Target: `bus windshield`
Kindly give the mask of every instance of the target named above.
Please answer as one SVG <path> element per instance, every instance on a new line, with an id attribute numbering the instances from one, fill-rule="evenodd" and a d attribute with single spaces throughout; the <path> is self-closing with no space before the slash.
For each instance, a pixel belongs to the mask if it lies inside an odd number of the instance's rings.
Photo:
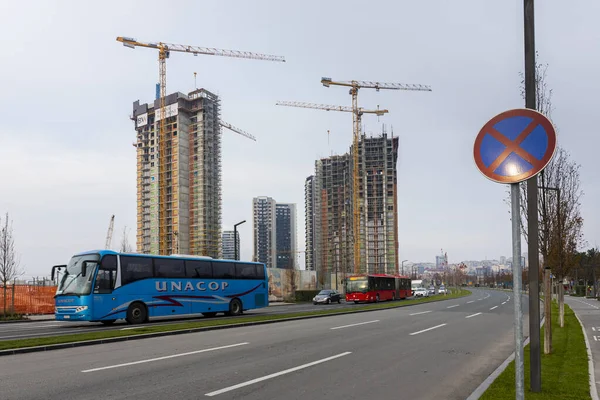
<path id="1" fill-rule="evenodd" d="M 85 278 L 81 273 L 83 261 L 99 261 L 99 256 L 96 254 L 91 254 L 87 255 L 77 256 L 72 257 L 64 271 L 57 290 L 56 295 L 85 295 L 90 294 L 92 286 L 92 280 L 95 271 L 88 266 Z"/>
<path id="2" fill-rule="evenodd" d="M 348 293 L 357 292 L 366 293 L 368 288 L 368 283 L 366 277 L 365 279 L 359 280 L 348 280 L 346 286 L 346 293 Z"/>

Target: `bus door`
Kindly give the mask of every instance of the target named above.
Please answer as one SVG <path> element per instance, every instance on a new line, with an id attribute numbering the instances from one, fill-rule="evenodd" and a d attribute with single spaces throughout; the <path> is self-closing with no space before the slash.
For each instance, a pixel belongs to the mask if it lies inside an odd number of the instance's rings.
<path id="1" fill-rule="evenodd" d="M 113 293 L 116 280 L 117 270 L 117 260 L 116 255 L 105 255 L 102 259 L 96 275 L 93 291 L 92 313 L 93 319 L 99 319 L 106 315 L 111 313 L 113 309 L 119 305 L 118 299 Z"/>

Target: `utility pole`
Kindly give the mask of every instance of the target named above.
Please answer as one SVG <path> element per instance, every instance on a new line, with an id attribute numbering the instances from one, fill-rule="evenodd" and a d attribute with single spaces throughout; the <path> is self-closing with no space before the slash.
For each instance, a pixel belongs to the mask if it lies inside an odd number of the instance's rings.
<path id="1" fill-rule="evenodd" d="M 244 220 L 234 225 L 234 259 L 237 260 L 238 260 L 238 243 L 237 226 L 238 226 L 246 222 L 246 220 Z"/>
<path id="2" fill-rule="evenodd" d="M 538 195 L 537 175 L 527 180 L 528 227 L 529 279 L 529 324 L 530 346 L 530 391 L 535 392 L 541 392 L 541 363 L 540 340 L 540 318 L 539 295 L 539 260 Z M 534 0 L 524 0 L 524 33 L 525 107 L 536 111 L 535 35 L 534 14 Z"/>
<path id="3" fill-rule="evenodd" d="M 404 263 L 409 260 L 403 260 L 402 263 L 402 275 L 404 275 Z"/>

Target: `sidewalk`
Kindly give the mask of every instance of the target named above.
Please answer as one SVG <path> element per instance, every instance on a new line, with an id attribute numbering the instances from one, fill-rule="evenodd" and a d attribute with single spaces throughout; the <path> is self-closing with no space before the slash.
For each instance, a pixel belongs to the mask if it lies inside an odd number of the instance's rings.
<path id="1" fill-rule="evenodd" d="M 591 352 L 593 362 L 594 374 L 594 383 L 597 392 L 600 387 L 600 302 L 596 300 L 578 297 L 564 295 L 565 302 L 578 317 L 583 326 L 584 334 L 586 336 Z M 598 395 L 592 394 L 592 400 L 598 399 Z"/>

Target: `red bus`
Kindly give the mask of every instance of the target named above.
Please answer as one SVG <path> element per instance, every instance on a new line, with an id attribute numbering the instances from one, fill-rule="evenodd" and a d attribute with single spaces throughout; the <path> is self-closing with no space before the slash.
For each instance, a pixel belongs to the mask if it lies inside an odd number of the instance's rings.
<path id="1" fill-rule="evenodd" d="M 411 284 L 411 279 L 406 276 L 381 274 L 362 274 L 347 277 L 345 284 L 346 286 L 346 302 L 354 301 L 355 303 L 364 302 L 374 302 L 400 299 L 404 299 L 412 295 Z"/>

